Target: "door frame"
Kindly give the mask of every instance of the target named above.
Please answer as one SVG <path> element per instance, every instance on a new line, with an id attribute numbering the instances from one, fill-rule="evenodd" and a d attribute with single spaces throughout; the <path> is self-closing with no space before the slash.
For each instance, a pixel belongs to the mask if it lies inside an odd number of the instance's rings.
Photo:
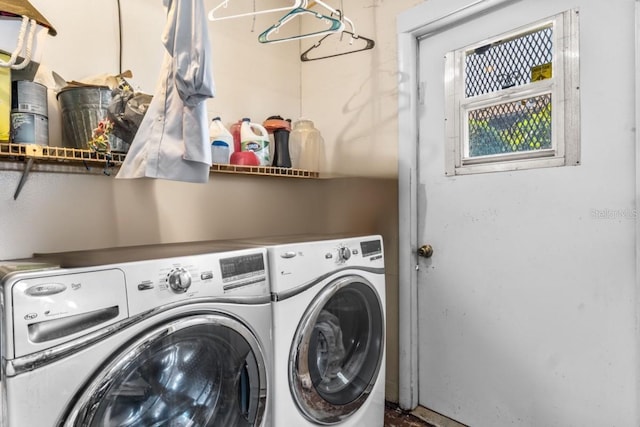
<path id="1" fill-rule="evenodd" d="M 419 171 L 417 162 L 419 143 L 419 111 L 421 87 L 418 74 L 418 56 L 420 40 L 492 10 L 523 0 L 452 0 L 446 1 L 429 0 L 398 15 L 397 20 L 398 76 L 398 200 L 399 207 L 398 249 L 399 303 L 398 312 L 399 332 L 399 385 L 399 406 L 406 410 L 414 410 L 418 405 L 418 291 L 417 274 L 419 266 L 417 252 L 418 242 L 418 219 L 417 215 Z M 640 292 L 638 280 L 640 272 L 640 149 L 636 148 L 635 165 L 636 196 L 635 200 L 636 216 L 635 220 L 636 248 L 636 314 L 637 348 L 640 355 Z M 640 71 L 640 0 L 635 0 L 635 69 Z M 640 75 L 635 72 L 635 121 L 637 130 L 640 121 Z M 635 145 L 640 148 L 640 134 L 636 131 Z M 640 395 L 640 373 L 636 380 L 636 387 Z M 640 402 L 637 410 L 640 415 Z"/>

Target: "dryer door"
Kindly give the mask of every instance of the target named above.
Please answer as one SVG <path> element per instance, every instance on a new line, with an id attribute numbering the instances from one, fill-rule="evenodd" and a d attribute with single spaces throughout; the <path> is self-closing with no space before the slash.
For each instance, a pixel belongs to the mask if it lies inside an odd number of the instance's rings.
<path id="1" fill-rule="evenodd" d="M 78 427 L 117 426 L 121 427 L 182 426 L 198 427 L 221 426 L 259 426 L 265 413 L 266 395 L 266 372 L 265 363 L 258 341 L 242 323 L 228 316 L 216 314 L 207 314 L 182 318 L 157 327 L 119 352 L 82 392 L 64 425 Z"/>
<path id="2" fill-rule="evenodd" d="M 383 359 L 384 345 L 384 319 L 382 303 L 374 287 L 364 277 L 352 275 L 340 278 L 327 285 L 314 299 L 304 315 L 294 338 L 289 365 L 289 379 L 292 393 L 299 408 L 309 420 L 323 424 L 331 424 L 339 422 L 358 410 L 366 400 L 375 383 Z"/>

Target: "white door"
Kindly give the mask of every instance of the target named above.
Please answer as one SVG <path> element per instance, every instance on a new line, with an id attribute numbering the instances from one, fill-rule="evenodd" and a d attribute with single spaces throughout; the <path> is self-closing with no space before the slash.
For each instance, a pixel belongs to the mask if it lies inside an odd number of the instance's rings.
<path id="1" fill-rule="evenodd" d="M 421 93 L 416 107 L 418 143 L 415 179 L 416 245 L 429 244 L 434 248 L 430 259 L 410 254 L 417 267 L 417 403 L 470 426 L 638 426 L 638 362 L 636 326 L 636 249 L 635 58 L 635 1 L 541 0 L 512 1 L 456 22 L 455 16 L 463 5 L 480 2 L 431 0 L 418 7 L 425 21 L 443 15 L 451 24 L 417 39 L 417 80 Z M 453 76 L 444 68 L 446 54 L 514 30 L 574 8 L 579 21 L 580 165 L 445 176 L 446 128 L 445 82 Z"/>

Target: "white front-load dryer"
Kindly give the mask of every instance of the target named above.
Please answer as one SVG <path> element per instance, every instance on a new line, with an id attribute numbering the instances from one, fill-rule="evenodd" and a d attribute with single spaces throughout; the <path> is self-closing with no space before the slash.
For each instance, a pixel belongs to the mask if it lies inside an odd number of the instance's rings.
<path id="1" fill-rule="evenodd" d="M 304 427 L 323 425 L 336 425 L 342 427 L 382 427 L 384 423 L 385 357 L 385 275 L 382 239 L 379 235 L 315 241 L 298 241 L 294 243 L 275 243 L 267 239 L 262 241 L 267 247 L 273 297 L 274 357 L 274 425 Z"/>
<path id="2" fill-rule="evenodd" d="M 173 426 L 177 427 L 250 426 L 271 426 L 270 391 L 272 356 L 271 302 L 265 249 L 256 249 L 187 255 L 189 248 L 172 247 L 184 255 L 152 260 L 154 253 L 166 255 L 177 252 L 163 248 L 142 248 L 144 261 L 109 263 L 80 267 L 36 268 L 29 271 L 29 263 L 3 267 L 2 285 L 2 365 L 0 391 L 2 397 L 1 426 L 9 427 Z M 114 254 L 132 255 L 125 250 Z"/>

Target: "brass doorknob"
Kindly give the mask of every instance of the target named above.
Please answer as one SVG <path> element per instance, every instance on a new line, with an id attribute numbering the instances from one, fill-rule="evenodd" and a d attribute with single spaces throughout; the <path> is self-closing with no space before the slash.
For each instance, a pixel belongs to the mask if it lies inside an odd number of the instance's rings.
<path id="1" fill-rule="evenodd" d="M 422 245 L 418 250 L 418 254 L 420 257 L 429 258 L 433 255 L 433 248 L 431 245 L 427 244 L 426 245 Z"/>

